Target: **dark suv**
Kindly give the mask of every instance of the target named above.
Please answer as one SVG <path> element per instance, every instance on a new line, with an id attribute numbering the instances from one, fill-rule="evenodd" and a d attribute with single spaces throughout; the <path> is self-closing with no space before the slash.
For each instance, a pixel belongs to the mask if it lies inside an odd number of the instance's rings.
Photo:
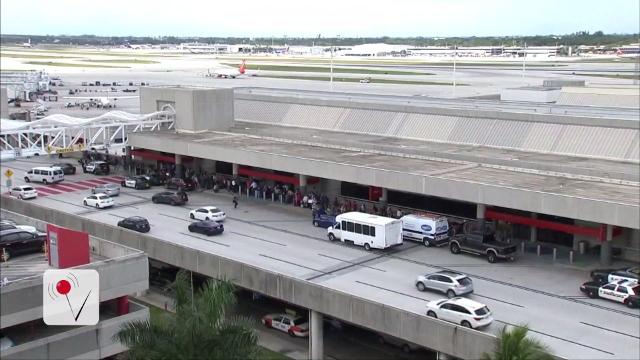
<path id="1" fill-rule="evenodd" d="M 120 227 L 123 227 L 132 230 L 143 233 L 150 232 L 150 225 L 147 219 L 139 216 L 133 216 L 121 220 L 116 224 Z"/>
<path id="2" fill-rule="evenodd" d="M 173 205 L 181 205 L 186 204 L 187 200 L 186 196 L 181 196 L 180 194 L 173 192 L 166 191 L 162 192 L 152 195 L 152 202 L 158 204 L 156 203 L 161 203 Z"/>
<path id="3" fill-rule="evenodd" d="M 56 163 L 51 165 L 53 166 L 51 167 L 58 167 L 62 169 L 65 176 L 66 175 L 71 175 L 76 174 L 76 167 L 73 165 L 69 163 Z"/>
<path id="4" fill-rule="evenodd" d="M 181 188 L 186 191 L 190 191 L 194 190 L 195 187 L 193 182 L 189 179 L 171 178 L 166 183 L 166 188 L 169 189 L 177 189 Z"/>

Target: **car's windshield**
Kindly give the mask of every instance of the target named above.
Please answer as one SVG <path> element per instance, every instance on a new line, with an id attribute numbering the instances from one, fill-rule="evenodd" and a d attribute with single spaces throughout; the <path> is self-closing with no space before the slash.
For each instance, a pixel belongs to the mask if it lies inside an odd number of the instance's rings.
<path id="1" fill-rule="evenodd" d="M 458 283 L 459 283 L 464 286 L 470 285 L 472 282 L 470 278 L 466 277 L 458 279 L 457 278 Z"/>
<path id="2" fill-rule="evenodd" d="M 640 285 L 637 285 L 633 287 L 632 286 L 631 290 L 636 296 L 640 296 Z"/>
<path id="3" fill-rule="evenodd" d="M 26 186 L 21 189 L 24 191 L 30 191 L 34 190 L 32 187 Z"/>

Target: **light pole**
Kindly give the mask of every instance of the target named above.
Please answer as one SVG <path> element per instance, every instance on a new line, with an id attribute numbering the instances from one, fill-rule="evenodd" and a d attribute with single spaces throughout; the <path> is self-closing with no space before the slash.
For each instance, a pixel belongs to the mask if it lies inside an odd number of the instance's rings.
<path id="1" fill-rule="evenodd" d="M 330 91 L 333 92 L 333 46 L 331 46 L 330 51 Z"/>
<path id="2" fill-rule="evenodd" d="M 453 95 L 454 99 L 456 95 L 456 63 L 457 51 L 457 47 L 454 42 L 453 62 Z"/>
<path id="3" fill-rule="evenodd" d="M 526 47 L 527 47 L 526 42 L 524 42 L 523 55 L 522 75 L 522 82 L 524 86 L 525 84 L 525 79 L 526 61 L 527 54 Z"/>

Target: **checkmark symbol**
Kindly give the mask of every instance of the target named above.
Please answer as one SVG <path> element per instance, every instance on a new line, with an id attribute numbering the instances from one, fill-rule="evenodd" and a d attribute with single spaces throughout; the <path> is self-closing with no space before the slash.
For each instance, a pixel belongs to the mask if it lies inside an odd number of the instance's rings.
<path id="1" fill-rule="evenodd" d="M 65 293 L 65 296 L 69 305 L 70 309 L 72 313 L 72 316 L 74 316 L 74 320 L 77 322 L 78 319 L 89 297 L 91 293 L 91 290 L 90 290 L 77 314 L 78 315 L 74 314 L 73 308 L 67 295 Z"/>

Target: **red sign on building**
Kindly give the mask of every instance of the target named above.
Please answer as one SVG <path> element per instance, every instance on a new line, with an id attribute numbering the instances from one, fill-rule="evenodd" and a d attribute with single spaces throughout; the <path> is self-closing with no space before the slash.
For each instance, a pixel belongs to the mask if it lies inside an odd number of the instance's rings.
<path id="1" fill-rule="evenodd" d="M 46 244 L 49 263 L 50 266 L 61 269 L 90 263 L 89 246 L 89 237 L 88 233 L 69 229 L 50 224 L 47 224 L 47 240 Z"/>

